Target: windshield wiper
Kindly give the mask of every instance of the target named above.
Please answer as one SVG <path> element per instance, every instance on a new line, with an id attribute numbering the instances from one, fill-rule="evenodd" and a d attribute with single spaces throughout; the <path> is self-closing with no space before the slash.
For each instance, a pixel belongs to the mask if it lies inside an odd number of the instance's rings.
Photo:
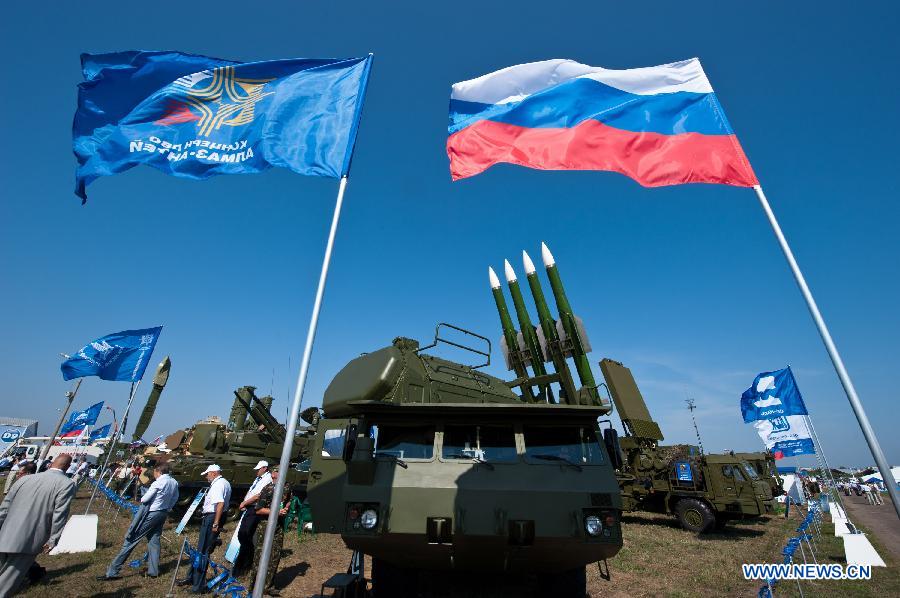
<path id="1" fill-rule="evenodd" d="M 395 463 L 405 469 L 408 469 L 408 464 L 402 459 L 396 455 L 389 453 L 376 453 L 375 456 L 376 459 L 381 458 L 387 459 Z"/>
<path id="2" fill-rule="evenodd" d="M 465 452 L 458 452 L 443 456 L 448 459 L 470 460 L 475 463 L 487 465 L 490 469 L 494 469 L 494 465 L 482 458 L 464 453 Z"/>
<path id="3" fill-rule="evenodd" d="M 582 466 L 567 459 L 563 457 L 557 455 L 547 454 L 538 454 L 536 455 L 530 455 L 531 458 L 537 459 L 560 462 L 564 463 L 580 471 L 582 470 Z"/>

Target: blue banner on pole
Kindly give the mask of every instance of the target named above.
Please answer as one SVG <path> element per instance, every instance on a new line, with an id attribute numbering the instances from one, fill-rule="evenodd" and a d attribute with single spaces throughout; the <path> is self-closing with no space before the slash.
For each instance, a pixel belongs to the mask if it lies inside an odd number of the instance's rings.
<path id="1" fill-rule="evenodd" d="M 77 430 L 82 430 L 87 426 L 91 426 L 95 424 L 102 410 L 103 402 L 101 401 L 82 411 L 76 411 L 70 414 L 69 418 L 60 430 L 60 435 L 64 435 Z"/>
<path id="2" fill-rule="evenodd" d="M 84 82 L 79 85 L 78 107 L 73 124 L 73 149 L 78 160 L 76 194 L 85 199 L 85 187 L 99 177 L 122 172 L 142 163 L 172 175 L 202 180 L 217 174 L 257 173 L 272 167 L 284 167 L 300 174 L 340 178 L 348 171 L 373 56 L 344 59 L 291 59 L 244 63 L 170 51 L 128 51 L 98 55 L 82 54 Z"/>
<path id="3" fill-rule="evenodd" d="M 60 366 L 65 380 L 88 376 L 97 376 L 103 380 L 136 382 L 141 379 L 154 349 L 162 328 L 161 326 L 147 329 L 122 331 L 102 337 L 86 345 Z"/>
<path id="4" fill-rule="evenodd" d="M 744 421 L 748 423 L 764 419 L 772 419 L 794 415 L 808 415 L 806 408 L 790 367 L 781 370 L 760 373 L 754 380 L 753 385 L 744 392 L 741 398 L 741 408 Z"/>
<path id="5" fill-rule="evenodd" d="M 95 430 L 90 433 L 89 438 L 91 441 L 107 437 L 110 433 L 111 424 L 108 424 Z"/>
<path id="6" fill-rule="evenodd" d="M 808 412 L 790 368 L 775 371 L 760 373 L 754 380 L 753 385 L 741 395 L 741 409 L 744 421 L 753 424 L 768 449 L 772 451 L 775 459 L 806 454 L 815 454 L 815 449 L 806 419 Z"/>

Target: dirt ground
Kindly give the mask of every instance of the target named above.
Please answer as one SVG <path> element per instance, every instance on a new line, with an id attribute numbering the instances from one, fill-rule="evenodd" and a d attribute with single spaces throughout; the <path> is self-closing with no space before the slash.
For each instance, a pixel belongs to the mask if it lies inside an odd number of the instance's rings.
<path id="1" fill-rule="evenodd" d="M 780 562 L 781 549 L 797 525 L 800 515 L 792 512 L 792 517 L 775 516 L 755 522 L 731 524 L 722 532 L 699 536 L 681 530 L 672 519 L 661 515 L 627 514 L 623 521 L 624 548 L 610 563 L 611 581 L 602 580 L 596 566 L 588 568 L 588 588 L 592 597 L 707 596 L 755 596 L 760 582 L 742 580 L 741 563 Z M 106 582 L 96 580 L 117 552 L 129 522 L 127 515 L 104 510 L 107 505 L 101 497 L 97 551 L 92 553 L 39 557 L 37 562 L 48 569 L 44 581 L 24 590 L 20 595 L 32 598 L 65 597 L 161 597 L 167 594 L 179 553 L 180 539 L 174 535 L 175 522 L 168 523 L 164 535 L 160 576 L 157 580 L 143 577 L 138 569 L 125 566 L 122 580 Z M 311 598 L 318 596 L 322 582 L 333 574 L 346 570 L 351 555 L 338 536 L 323 534 L 298 537 L 293 529 L 285 538 L 285 552 L 275 583 L 282 597 Z M 841 581 L 803 582 L 804 595 L 835 595 L 876 596 L 895 595 L 900 583 L 898 561 L 875 536 L 873 543 L 889 564 L 889 568 L 876 570 L 872 581 Z M 820 540 L 820 561 L 842 562 L 843 552 L 840 540 L 835 539 L 830 525 L 826 525 Z M 440 595 L 465 597 L 511 595 L 522 597 L 530 595 L 530 581 L 523 578 L 521 587 L 512 592 L 458 590 L 449 588 Z M 779 585 L 776 597 L 799 595 L 796 585 Z M 84 512 L 88 488 L 83 488 L 71 512 Z M 185 531 L 188 541 L 194 542 L 197 531 L 196 526 Z M 222 562 L 223 548 L 217 548 L 212 559 Z M 175 595 L 188 595 L 184 588 L 175 588 Z M 230 538 L 232 523 L 222 538 Z M 135 559 L 141 556 L 139 548 L 130 558 Z"/>
<path id="2" fill-rule="evenodd" d="M 900 560 L 900 523 L 889 497 L 886 493 L 882 493 L 884 505 L 870 505 L 864 497 L 858 497 L 854 495 L 841 497 L 851 521 L 872 531 L 880 541 L 892 554 L 894 558 Z"/>

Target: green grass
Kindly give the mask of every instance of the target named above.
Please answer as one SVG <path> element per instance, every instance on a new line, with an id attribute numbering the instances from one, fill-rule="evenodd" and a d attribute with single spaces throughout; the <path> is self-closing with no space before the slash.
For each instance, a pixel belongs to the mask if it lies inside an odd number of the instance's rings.
<path id="1" fill-rule="evenodd" d="M 698 536 L 682 530 L 671 516 L 637 513 L 627 515 L 623 522 L 624 548 L 609 563 L 612 579 L 608 582 L 601 578 L 595 565 L 588 568 L 588 589 L 594 598 L 726 596 L 755 596 L 762 582 L 744 580 L 741 573 L 741 563 L 781 563 L 781 550 L 802 519 L 802 514 L 792 508 L 790 520 L 776 515 L 758 521 L 729 524 L 724 531 Z M 21 595 L 30 598 L 98 597 L 103 598 L 138 597 L 157 598 L 166 595 L 178 555 L 181 540 L 173 534 L 174 521 L 167 524 L 162 550 L 161 578 L 153 580 L 142 577 L 137 569 L 124 567 L 122 580 L 107 583 L 96 581 L 118 550 L 129 522 L 129 516 L 110 513 L 102 517 L 98 535 L 98 548 L 95 552 L 51 557 L 42 554 L 37 561 L 49 570 L 45 581 L 24 591 Z M 333 574 L 346 569 L 350 555 L 339 536 L 324 534 L 308 536 L 301 542 L 292 530 L 285 538 L 285 553 L 276 583 L 284 597 L 307 598 L 316 595 L 322 582 Z M 870 540 L 888 564 L 888 568 L 874 568 L 872 581 L 802 581 L 804 596 L 896 596 L 900 587 L 900 569 L 875 536 L 870 534 Z M 843 542 L 833 536 L 833 526 L 826 522 L 820 542 L 820 562 L 843 563 Z M 776 589 L 776 597 L 799 596 L 795 582 L 781 581 Z M 87 491 L 83 488 L 73 507 L 72 513 L 84 512 Z M 193 543 L 197 532 L 196 527 L 189 527 L 186 536 Z M 234 528 L 232 522 L 223 537 L 226 544 Z M 213 559 L 222 562 L 223 547 L 213 554 Z M 141 556 L 142 547 L 133 554 L 133 560 Z M 188 595 L 183 589 L 175 589 L 179 596 Z M 101 513 L 106 503 L 100 498 Z M 459 595 L 474 598 L 473 593 Z"/>

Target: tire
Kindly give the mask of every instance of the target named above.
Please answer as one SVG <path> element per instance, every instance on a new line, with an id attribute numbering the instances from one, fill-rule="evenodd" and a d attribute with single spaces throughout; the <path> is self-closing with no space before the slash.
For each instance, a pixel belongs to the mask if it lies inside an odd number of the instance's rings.
<path id="1" fill-rule="evenodd" d="M 539 575 L 537 580 L 538 584 L 538 595 L 542 597 L 567 598 L 585 598 L 587 593 L 586 580 L 586 571 L 585 567 L 575 569 L 553 574 L 547 574 Z"/>
<path id="2" fill-rule="evenodd" d="M 416 578 L 415 573 L 376 558 L 372 558 L 372 578 L 373 590 L 372 595 L 376 598 L 412 598 L 416 595 L 413 582 Z"/>
<path id="3" fill-rule="evenodd" d="M 710 508 L 705 502 L 694 499 L 683 499 L 676 504 L 676 514 L 679 521 L 684 529 L 699 534 L 708 531 L 714 524 L 716 520 L 715 516 Z"/>

